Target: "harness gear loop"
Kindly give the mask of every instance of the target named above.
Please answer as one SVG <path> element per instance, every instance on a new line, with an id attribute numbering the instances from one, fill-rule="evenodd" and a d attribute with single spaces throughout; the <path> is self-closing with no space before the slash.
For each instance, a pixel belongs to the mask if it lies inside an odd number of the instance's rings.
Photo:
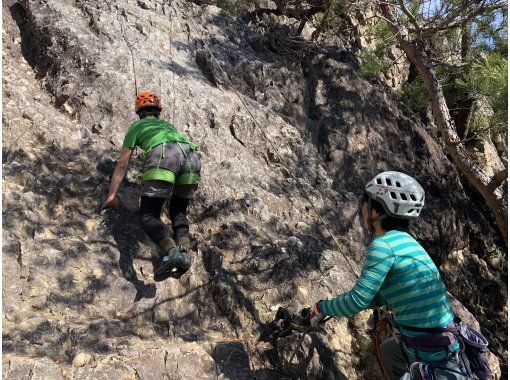
<path id="1" fill-rule="evenodd" d="M 176 142 L 178 145 L 180 149 L 188 164 L 189 169 L 189 173 L 192 173 L 191 163 L 190 162 L 189 157 L 182 147 L 180 143 L 178 142 Z"/>
<path id="2" fill-rule="evenodd" d="M 160 166 L 161 162 L 165 157 L 166 146 L 166 142 L 164 142 L 160 151 L 160 156 L 157 167 L 156 169 L 158 170 Z"/>

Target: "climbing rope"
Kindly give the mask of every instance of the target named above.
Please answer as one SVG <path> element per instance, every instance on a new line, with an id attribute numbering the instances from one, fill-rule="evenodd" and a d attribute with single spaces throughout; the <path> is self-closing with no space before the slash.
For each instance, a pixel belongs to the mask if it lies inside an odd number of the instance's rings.
<path id="1" fill-rule="evenodd" d="M 270 145 L 283 166 L 294 180 L 299 184 L 299 179 L 284 163 L 283 157 L 281 156 L 276 147 L 267 135 L 262 127 L 256 119 L 246 103 L 235 87 L 225 71 L 221 66 L 219 62 L 205 40 L 202 40 L 205 47 L 220 70 L 222 74 L 228 82 L 236 95 L 243 105 L 256 126 L 258 127 L 264 137 Z M 326 220 L 322 216 L 308 193 L 304 192 L 306 198 L 329 234 L 333 239 L 339 251 L 346 261 L 354 275 L 358 277 L 359 275 L 353 267 L 344 253 L 338 240 L 332 232 L 332 230 Z M 192 23 L 188 23 L 195 31 L 199 36 L 200 34 Z"/>
<path id="2" fill-rule="evenodd" d="M 120 19 L 120 16 L 117 12 L 117 18 L 119 22 L 122 36 L 127 46 L 131 56 L 131 60 L 134 79 L 135 94 L 135 98 L 138 94 L 137 77 L 136 72 L 134 54 L 132 48 L 134 44 L 130 44 L 128 41 L 124 30 L 123 23 Z"/>
<path id="3" fill-rule="evenodd" d="M 386 380 L 392 379 L 391 373 L 388 368 L 384 365 L 384 362 L 382 358 L 382 354 L 380 348 L 382 341 L 382 337 L 386 330 L 389 322 L 387 317 L 383 317 L 383 318 L 377 321 L 375 329 L 375 338 L 376 354 L 377 358 Z"/>
<path id="4" fill-rule="evenodd" d="M 246 110 L 253 121 L 273 150 L 283 166 L 294 180 L 299 184 L 299 178 L 284 164 L 284 160 L 277 148 L 267 135 L 262 127 L 253 114 L 241 95 L 239 93 L 225 71 L 222 67 L 214 54 L 205 40 L 203 40 L 203 43 L 213 60 L 232 89 Z M 315 212 L 328 233 L 333 239 L 339 251 L 344 258 L 352 272 L 357 277 L 359 276 L 357 272 L 353 267 L 344 252 L 339 242 L 333 233 L 329 225 L 319 211 L 308 193 L 304 192 L 305 197 Z M 122 36 L 127 46 L 131 56 L 132 68 L 134 77 L 135 97 L 138 93 L 137 80 L 134 55 L 132 48 L 132 44 L 129 43 L 125 34 L 124 28 L 119 13 L 117 17 L 120 24 Z M 187 23 L 188 27 L 193 28 L 197 35 L 201 35 L 192 23 Z"/>

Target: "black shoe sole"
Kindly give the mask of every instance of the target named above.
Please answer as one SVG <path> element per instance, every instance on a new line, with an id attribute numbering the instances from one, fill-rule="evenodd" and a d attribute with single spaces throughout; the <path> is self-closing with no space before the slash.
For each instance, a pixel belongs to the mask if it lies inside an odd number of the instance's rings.
<path id="1" fill-rule="evenodd" d="M 190 269 L 192 261 L 190 257 L 188 256 L 186 251 L 181 248 L 183 247 L 177 247 L 168 255 L 170 256 L 169 260 L 165 262 L 161 262 L 154 272 L 154 280 L 158 282 L 166 280 L 170 277 L 178 279 L 186 272 Z M 183 260 L 183 255 L 186 255 L 187 260 Z"/>
<path id="2" fill-rule="evenodd" d="M 187 270 L 181 271 L 183 270 L 173 270 L 177 268 L 169 268 L 171 269 L 165 271 L 161 273 L 155 273 L 154 275 L 154 279 L 156 282 L 160 282 L 165 280 L 171 277 L 177 279 L 178 279 L 184 274 L 188 271 Z"/>

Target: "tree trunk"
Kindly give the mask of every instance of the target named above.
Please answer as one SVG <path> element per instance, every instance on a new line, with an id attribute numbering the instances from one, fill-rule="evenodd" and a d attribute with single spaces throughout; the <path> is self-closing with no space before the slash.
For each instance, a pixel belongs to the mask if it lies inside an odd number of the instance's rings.
<path id="1" fill-rule="evenodd" d="M 457 83 L 458 78 L 460 80 L 468 68 L 464 67 L 458 72 L 453 74 L 449 79 L 449 84 L 450 92 L 455 94 L 451 105 L 453 109 L 452 116 L 457 133 L 462 139 L 466 139 L 469 132 L 470 119 L 474 110 L 475 100 L 470 97 L 468 92 L 460 87 Z M 462 28 L 460 37 L 461 41 L 461 46 L 460 55 L 463 63 L 469 54 L 471 41 L 469 30 L 471 26 L 471 22 L 469 25 Z"/>
<path id="2" fill-rule="evenodd" d="M 398 42 L 399 46 L 416 66 L 428 91 L 431 104 L 436 124 L 448 151 L 456 165 L 482 196 L 494 215 L 503 238 L 507 243 L 507 209 L 503 197 L 503 192 L 499 190 L 493 191 L 489 185 L 491 180 L 471 158 L 463 145 L 459 143 L 460 139 L 455 128 L 440 84 L 436 76 L 430 60 L 424 52 L 418 45 L 409 39 L 409 35 L 405 27 L 398 24 L 391 5 L 387 3 L 380 3 L 379 7 L 385 18 L 389 21 L 389 25 Z"/>

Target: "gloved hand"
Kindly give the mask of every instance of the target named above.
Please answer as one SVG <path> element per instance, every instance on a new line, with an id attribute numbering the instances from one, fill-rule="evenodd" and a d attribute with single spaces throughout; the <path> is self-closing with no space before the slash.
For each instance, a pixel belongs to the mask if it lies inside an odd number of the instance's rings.
<path id="1" fill-rule="evenodd" d="M 314 328 L 318 328 L 320 323 L 324 318 L 325 317 L 322 313 L 318 304 L 322 301 L 318 301 L 311 310 L 310 313 L 310 325 Z"/>

